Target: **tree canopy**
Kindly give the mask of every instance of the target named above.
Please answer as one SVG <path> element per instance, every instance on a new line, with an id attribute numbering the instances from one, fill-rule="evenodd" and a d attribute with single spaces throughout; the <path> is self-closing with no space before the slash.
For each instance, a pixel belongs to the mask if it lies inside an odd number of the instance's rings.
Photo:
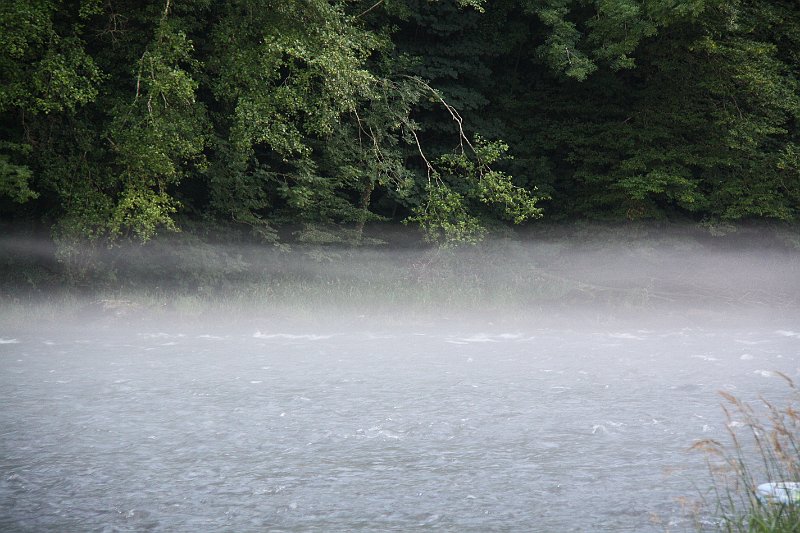
<path id="1" fill-rule="evenodd" d="M 614 220 L 659 218 L 722 221 L 758 219 L 796 221 L 800 213 L 800 12 L 794 0 L 230 0 L 71 0 L 7 0 L 0 7 L 0 215 L 4 221 L 44 224 L 64 247 L 75 241 L 112 242 L 126 238 L 145 242 L 159 232 L 178 230 L 188 224 L 241 226 L 265 241 L 360 242 L 366 222 L 395 220 L 417 224 L 432 242 L 473 242 L 494 226 L 525 223 L 543 216 L 553 220 L 584 218 Z"/>

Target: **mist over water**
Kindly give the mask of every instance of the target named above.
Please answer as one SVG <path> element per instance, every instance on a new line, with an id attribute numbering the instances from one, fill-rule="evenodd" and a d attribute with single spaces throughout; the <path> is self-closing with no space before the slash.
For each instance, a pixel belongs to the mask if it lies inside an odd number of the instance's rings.
<path id="1" fill-rule="evenodd" d="M 43 294 L 36 302 L 3 296 L 0 327 L 0 529 L 14 531 L 256 531 L 441 530 L 458 531 L 683 531 L 711 520 L 691 507 L 710 486 L 704 455 L 688 450 L 699 439 L 725 440 L 726 430 L 718 390 L 754 402 L 760 394 L 781 404 L 790 394 L 779 372 L 796 381 L 800 375 L 800 253 L 756 232 L 722 240 L 682 233 L 602 235 L 587 233 L 496 242 L 465 252 L 434 252 L 412 246 L 374 250 L 300 250 L 288 255 L 256 248 L 177 246 L 116 252 L 117 288 Z M 31 244 L 16 240 L 12 252 L 19 258 Z"/>

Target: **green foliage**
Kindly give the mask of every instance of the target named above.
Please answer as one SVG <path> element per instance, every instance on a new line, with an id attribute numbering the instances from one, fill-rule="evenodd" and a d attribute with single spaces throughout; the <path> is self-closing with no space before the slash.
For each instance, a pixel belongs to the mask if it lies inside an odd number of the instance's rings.
<path id="1" fill-rule="evenodd" d="M 537 48 L 538 54 L 553 68 L 564 73 L 569 77 L 582 81 L 598 68 L 585 53 L 578 48 L 582 36 L 575 23 L 567 19 L 569 12 L 568 1 L 562 0 L 551 0 L 533 9 L 542 22 L 551 29 L 544 43 Z"/>
<path id="2" fill-rule="evenodd" d="M 386 92 L 394 89 L 366 68 L 367 57 L 382 44 L 377 36 L 351 23 L 339 6 L 321 0 L 313 2 L 261 2 L 256 10 L 253 2 L 229 3 L 219 11 L 221 18 L 212 35 L 213 52 L 208 60 L 212 91 L 225 113 L 217 115 L 216 128 L 220 137 L 214 142 L 221 158 L 211 173 L 211 206 L 217 213 L 230 213 L 235 220 L 250 224 L 267 239 L 274 239 L 276 234 L 269 230 L 268 218 L 280 223 L 328 225 L 372 219 L 364 206 L 354 205 L 352 197 L 398 167 L 381 146 L 388 130 L 397 128 L 396 119 L 379 125 L 374 115 L 390 98 Z M 362 133 L 373 135 L 369 146 L 363 150 Z M 379 162 L 369 155 L 374 144 Z M 317 233 L 299 232 L 300 238 Z M 350 119 L 359 120 L 356 127 Z"/>
<path id="3" fill-rule="evenodd" d="M 121 105 L 109 127 L 109 136 L 119 170 L 117 193 L 111 216 L 107 223 L 107 231 L 111 237 L 131 234 L 143 242 L 150 239 L 159 227 L 176 230 L 172 217 L 179 204 L 167 191 L 168 187 L 179 183 L 191 163 L 199 171 L 204 165 L 203 151 L 206 145 L 207 129 L 204 108 L 195 101 L 198 84 L 188 70 L 197 69 L 197 62 L 192 59 L 193 46 L 185 34 L 170 23 L 165 12 L 158 26 L 153 40 L 136 63 L 135 90 L 131 103 Z"/>
<path id="4" fill-rule="evenodd" d="M 5 196 L 9 197 L 13 202 L 22 203 L 38 197 L 38 193 L 30 189 L 30 181 L 32 177 L 32 171 L 26 166 L 12 163 L 7 155 L 0 153 L 0 197 Z M 0 150 L 5 149 L 10 151 L 26 153 L 30 151 L 30 145 L 18 145 L 10 143 L 0 143 Z"/>
<path id="5" fill-rule="evenodd" d="M 414 215 L 405 220 L 418 223 L 422 229 L 427 241 L 446 245 L 473 244 L 481 240 L 486 230 L 477 218 L 468 213 L 465 198 L 443 183 L 431 183 L 426 188 L 427 197 L 425 203 L 414 210 Z"/>
<path id="6" fill-rule="evenodd" d="M 101 72 L 93 60 L 85 51 L 84 42 L 77 34 L 80 28 L 77 23 L 60 31 L 56 26 L 54 18 L 61 2 L 45 1 L 8 0 L 0 9 L 0 79 L 4 80 L 0 88 L 0 112 L 13 108 L 19 108 L 34 113 L 48 113 L 66 110 L 73 110 L 78 106 L 87 104 L 97 98 L 97 85 L 101 79 Z M 82 2 L 78 8 L 83 13 L 92 2 Z"/>
<path id="7" fill-rule="evenodd" d="M 409 220 L 419 223 L 429 241 L 446 244 L 476 243 L 486 234 L 485 219 L 491 219 L 487 212 L 477 208 L 481 204 L 495 210 L 498 218 L 519 224 L 528 219 L 542 217 L 542 210 L 535 205 L 539 199 L 526 190 L 513 184 L 511 177 L 504 172 L 492 169 L 491 165 L 503 159 L 509 147 L 500 141 L 488 142 L 477 136 L 474 143 L 468 143 L 471 152 L 465 151 L 442 155 L 435 164 L 432 178 L 427 187 L 427 201 L 415 209 L 414 214 Z"/>
<path id="8" fill-rule="evenodd" d="M 494 115 L 503 117 L 508 128 L 498 135 L 508 140 L 517 161 L 508 167 L 513 173 L 532 180 L 519 183 L 528 188 L 536 184 L 553 199 L 545 207 L 553 218 L 587 217 L 611 219 L 681 217 L 735 220 L 756 218 L 797 219 L 799 183 L 791 155 L 797 143 L 797 77 L 798 13 L 786 3 L 734 2 L 629 2 L 586 3 L 583 8 L 573 2 L 529 2 L 524 8 L 537 16 L 544 27 L 531 23 L 528 39 L 519 46 L 539 53 L 522 55 L 513 63 L 499 63 L 509 88 L 488 106 Z M 571 65 L 564 54 L 565 47 L 576 52 Z M 541 51 L 555 41 L 552 58 Z"/>
<path id="9" fill-rule="evenodd" d="M 795 1 L 717 0 L 461 0 L 369 2 L 314 0 L 198 0 L 149 2 L 85 0 L 8 0 L 0 5 L 0 181 L 4 220 L 31 220 L 51 226 L 60 243 L 83 238 L 105 245 L 129 238 L 141 242 L 186 223 L 241 225 L 269 243 L 286 240 L 363 243 L 366 223 L 406 219 L 419 224 L 433 242 L 472 242 L 499 224 L 525 224 L 546 212 L 549 218 L 689 218 L 712 225 L 755 218 L 795 221 L 800 215 L 800 18 Z M 477 135 L 506 142 L 470 141 Z"/>
<path id="10" fill-rule="evenodd" d="M 583 81 L 604 64 L 613 70 L 630 69 L 636 66 L 634 54 L 643 41 L 656 35 L 661 30 L 679 21 L 697 17 L 705 8 L 706 0 L 651 0 L 643 2 L 630 0 L 595 0 L 587 2 L 577 2 L 570 0 L 522 0 L 522 5 L 526 11 L 535 15 L 547 29 L 543 41 L 536 49 L 538 54 L 550 67 L 572 79 Z"/>
<path id="11" fill-rule="evenodd" d="M 256 144 L 264 143 L 285 159 L 295 155 L 308 155 L 310 148 L 304 140 L 307 135 L 328 135 L 341 114 L 355 108 L 359 99 L 369 93 L 374 77 L 363 66 L 365 58 L 377 44 L 372 35 L 348 24 L 339 8 L 325 1 L 318 0 L 311 2 L 232 2 L 227 4 L 220 14 L 222 18 L 215 28 L 212 40 L 214 52 L 208 61 L 214 78 L 211 86 L 217 98 L 233 107 L 232 142 L 245 154 Z"/>

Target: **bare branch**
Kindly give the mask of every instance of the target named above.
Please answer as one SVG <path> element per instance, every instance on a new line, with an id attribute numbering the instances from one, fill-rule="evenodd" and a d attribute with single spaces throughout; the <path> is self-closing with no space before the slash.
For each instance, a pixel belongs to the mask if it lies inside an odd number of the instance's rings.
<path id="1" fill-rule="evenodd" d="M 352 111 L 356 118 L 358 126 L 357 131 L 358 129 L 359 145 L 360 146 L 362 146 L 362 136 L 363 128 L 361 119 L 356 108 L 354 107 L 353 106 Z"/>
<path id="2" fill-rule="evenodd" d="M 415 130 L 413 128 L 409 128 L 414 138 L 419 152 L 422 158 L 426 165 L 428 182 L 429 181 L 430 183 L 432 174 L 434 171 L 433 167 L 425 155 L 423 151 L 422 147 Z"/>
<path id="3" fill-rule="evenodd" d="M 134 100 L 134 104 L 137 101 L 141 93 L 140 91 L 141 85 L 141 81 L 143 65 L 144 59 L 147 53 L 146 50 L 142 55 L 139 61 L 139 67 L 137 75 L 136 86 L 136 92 Z"/>
<path id="4" fill-rule="evenodd" d="M 445 101 L 441 94 L 420 78 L 413 76 L 404 76 L 404 77 L 413 81 L 424 88 L 438 100 L 450 115 L 453 120 L 457 124 L 459 135 L 459 146 L 463 154 L 464 152 L 464 145 L 465 143 L 477 158 L 477 152 L 476 150 L 465 133 L 463 127 L 463 119 L 456 109 L 456 108 Z M 482 165 L 480 158 L 478 158 L 478 162 Z"/>
<path id="5" fill-rule="evenodd" d="M 384 0 L 380 0 L 377 2 L 369 8 L 354 17 L 356 19 L 363 17 L 365 15 L 371 11 L 376 8 L 384 2 Z"/>

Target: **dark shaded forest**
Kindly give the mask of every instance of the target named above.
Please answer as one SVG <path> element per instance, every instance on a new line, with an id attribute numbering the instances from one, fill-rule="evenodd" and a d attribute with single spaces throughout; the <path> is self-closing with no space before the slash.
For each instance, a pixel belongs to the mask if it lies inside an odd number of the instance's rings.
<path id="1" fill-rule="evenodd" d="M 640 220 L 687 221 L 711 226 L 757 220 L 792 224 L 800 214 L 800 9 L 795 0 L 232 0 L 158 0 L 7 0 L 0 7 L 0 215 L 4 228 L 28 228 L 48 234 L 65 261 L 79 243 L 102 246 L 125 241 L 146 242 L 160 234 L 182 230 L 203 234 L 220 228 L 267 243 L 370 243 L 363 229 L 384 222 L 404 222 L 419 227 L 427 241 L 448 244 L 476 242 L 488 232 L 514 225 L 577 220 L 631 221 Z"/>

